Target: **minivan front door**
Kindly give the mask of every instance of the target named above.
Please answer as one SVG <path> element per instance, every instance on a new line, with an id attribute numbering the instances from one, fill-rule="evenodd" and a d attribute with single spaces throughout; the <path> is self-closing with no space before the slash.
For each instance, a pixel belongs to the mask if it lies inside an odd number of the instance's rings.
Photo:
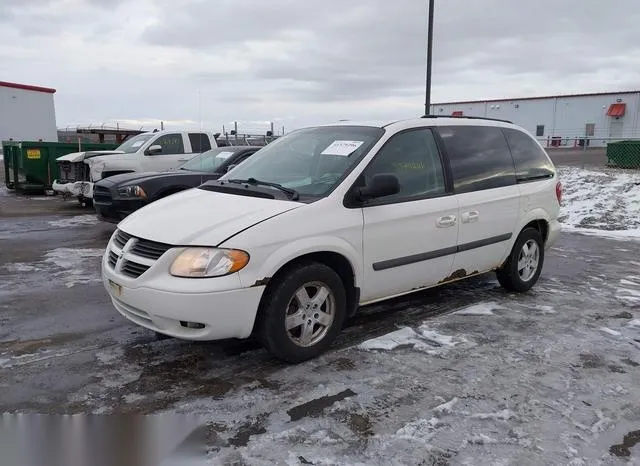
<path id="1" fill-rule="evenodd" d="M 374 200 L 363 207 L 363 258 L 364 278 L 361 289 L 361 302 L 369 302 L 405 293 L 417 289 L 432 286 L 443 280 L 450 274 L 455 255 L 459 223 L 457 199 L 448 192 L 439 152 L 432 131 L 425 127 L 400 133 L 390 138 L 363 173 L 364 183 L 369 182 L 375 174 L 393 174 L 399 179 L 400 192 L 394 195 Z"/>

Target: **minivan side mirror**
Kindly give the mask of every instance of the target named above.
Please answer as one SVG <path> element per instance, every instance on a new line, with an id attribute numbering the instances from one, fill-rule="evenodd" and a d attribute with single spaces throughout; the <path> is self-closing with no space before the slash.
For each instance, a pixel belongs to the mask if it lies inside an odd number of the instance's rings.
<path id="1" fill-rule="evenodd" d="M 373 176 L 373 177 L 368 185 L 356 189 L 356 195 L 361 200 L 373 199 L 393 195 L 399 193 L 400 189 L 399 179 L 394 174 L 378 174 Z"/>
<path id="2" fill-rule="evenodd" d="M 151 145 L 145 152 L 146 155 L 156 155 L 162 153 L 162 146 L 160 145 Z"/>

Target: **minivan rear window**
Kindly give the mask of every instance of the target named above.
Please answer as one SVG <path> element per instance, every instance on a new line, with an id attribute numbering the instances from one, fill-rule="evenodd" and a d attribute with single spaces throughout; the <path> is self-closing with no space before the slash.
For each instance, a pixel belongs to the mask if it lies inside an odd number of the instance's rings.
<path id="1" fill-rule="evenodd" d="M 544 151 L 533 138 L 521 131 L 509 128 L 504 128 L 503 130 L 509 144 L 516 168 L 516 176 L 518 182 L 534 181 L 539 179 L 550 178 L 554 176 L 554 167 Z"/>
<path id="2" fill-rule="evenodd" d="M 499 127 L 467 126 L 444 126 L 438 128 L 438 132 L 442 138 L 451 167 L 454 183 L 454 189 L 456 193 L 464 193 L 508 186 L 516 184 L 514 161 L 511 155 L 505 136 Z"/>

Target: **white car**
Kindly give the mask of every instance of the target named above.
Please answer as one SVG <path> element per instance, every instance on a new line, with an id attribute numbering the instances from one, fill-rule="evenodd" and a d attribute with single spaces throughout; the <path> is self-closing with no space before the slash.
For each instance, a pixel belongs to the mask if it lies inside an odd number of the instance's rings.
<path id="1" fill-rule="evenodd" d="M 426 117 L 386 123 L 343 123 L 297 130 L 269 145 L 223 177 L 143 207 L 122 221 L 110 240 L 102 262 L 102 279 L 116 309 L 129 320 L 164 335 L 191 340 L 241 339 L 256 335 L 271 353 L 284 360 L 297 363 L 325 352 L 357 307 L 495 270 L 500 283 L 510 291 L 525 292 L 536 283 L 543 267 L 545 251 L 556 241 L 560 230 L 558 219 L 562 189 L 549 156 L 531 135 L 512 123 L 488 119 Z"/>
<path id="2" fill-rule="evenodd" d="M 196 131 L 162 131 L 143 133 L 130 138 L 113 151 L 105 151 L 83 152 L 65 155 L 56 160 L 60 168 L 61 178 L 53 181 L 52 189 L 57 192 L 78 197 L 81 202 L 91 200 L 93 196 L 93 184 L 102 179 L 119 174 L 137 172 L 161 171 L 176 168 L 197 155 L 217 146 L 216 135 L 212 133 Z"/>

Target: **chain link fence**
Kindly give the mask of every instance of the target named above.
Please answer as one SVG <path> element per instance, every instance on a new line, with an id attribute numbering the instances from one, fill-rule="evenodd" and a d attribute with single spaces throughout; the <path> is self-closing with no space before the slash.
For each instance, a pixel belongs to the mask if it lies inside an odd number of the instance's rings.
<path id="1" fill-rule="evenodd" d="M 557 158 L 560 160 L 568 154 L 575 154 L 568 158 L 581 160 L 589 165 L 593 165 L 597 161 L 597 165 L 606 166 L 614 168 L 635 169 L 640 169 L 640 138 L 630 138 L 626 139 L 616 138 L 553 138 L 537 139 L 553 158 L 554 154 L 565 154 Z"/>
<path id="2" fill-rule="evenodd" d="M 620 168 L 631 168 L 640 169 L 640 140 L 628 140 L 608 143 L 606 152 L 609 166 Z"/>

